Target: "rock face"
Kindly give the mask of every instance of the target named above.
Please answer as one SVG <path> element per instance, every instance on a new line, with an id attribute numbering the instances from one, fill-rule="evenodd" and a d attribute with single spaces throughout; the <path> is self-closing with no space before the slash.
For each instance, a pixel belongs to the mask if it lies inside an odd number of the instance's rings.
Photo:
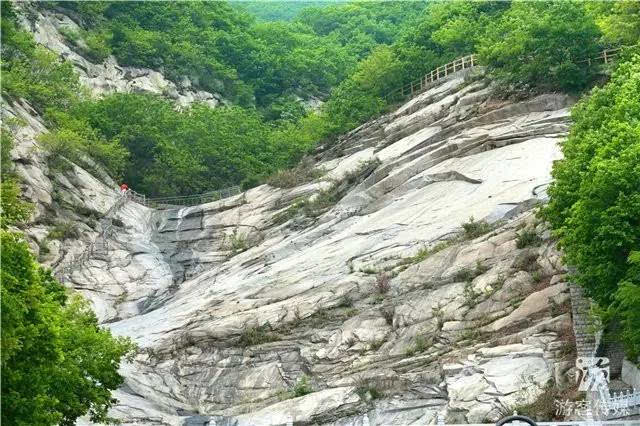
<path id="1" fill-rule="evenodd" d="M 28 8 L 28 13 L 23 13 L 21 20 L 24 27 L 33 33 L 35 41 L 72 63 L 82 82 L 96 95 L 115 93 L 146 93 L 162 95 L 174 100 L 179 107 L 185 107 L 195 102 L 203 102 L 213 108 L 225 100 L 220 95 L 193 88 L 190 80 L 186 77 L 178 84 L 166 79 L 160 72 L 151 69 L 125 66 L 119 66 L 114 57 L 110 55 L 104 62 L 96 64 L 90 61 L 69 45 L 60 31 L 67 31 L 73 33 L 79 33 L 80 27 L 69 16 L 42 8 L 38 10 L 27 4 L 17 3 L 19 9 Z M 218 81 L 221 91 L 224 87 L 223 81 Z M 84 43 L 80 38 L 77 43 Z"/>
<path id="2" fill-rule="evenodd" d="M 92 258 L 65 283 L 90 299 L 102 323 L 116 334 L 131 336 L 140 346 L 134 361 L 121 367 L 127 383 L 114 394 L 121 401 L 112 413 L 125 424 L 192 425 L 203 424 L 266 425 L 287 423 L 341 425 L 430 423 L 441 413 L 450 422 L 479 422 L 539 396 L 549 379 L 565 382 L 570 363 L 568 292 L 559 253 L 530 208 L 544 197 L 553 161 L 561 156 L 558 144 L 567 135 L 569 98 L 563 95 L 545 95 L 515 103 L 492 100 L 486 80 L 455 78 L 420 95 L 391 114 L 364 125 L 316 153 L 317 166 L 327 172 L 318 180 L 287 189 L 260 186 L 235 197 L 193 207 L 156 211 L 130 201 L 117 213 L 118 224 L 108 256 Z M 41 260 L 53 266 L 94 239 L 99 230 L 78 212 L 88 208 L 104 213 L 117 195 L 113 184 L 104 184 L 79 167 L 53 177 L 32 147 L 34 135 L 46 130 L 25 105 L 6 105 L 7 114 L 29 117 L 28 125 L 18 130 L 14 161 L 40 211 L 26 233 L 33 242 L 42 244 L 52 221 L 71 220 L 80 228 L 79 237 L 59 241 Z M 305 395 L 304 376 L 313 391 Z"/>

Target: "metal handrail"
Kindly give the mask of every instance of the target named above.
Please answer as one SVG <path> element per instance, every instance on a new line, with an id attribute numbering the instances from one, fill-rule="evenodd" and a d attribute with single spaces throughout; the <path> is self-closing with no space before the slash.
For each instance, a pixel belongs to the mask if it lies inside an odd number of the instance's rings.
<path id="1" fill-rule="evenodd" d="M 113 228 L 113 216 L 125 203 L 130 196 L 130 191 L 121 194 L 116 201 L 107 211 L 99 221 L 101 230 L 100 236 L 90 243 L 84 251 L 79 254 L 72 254 L 64 261 L 62 265 L 58 267 L 54 275 L 58 281 L 62 281 L 68 279 L 73 271 L 79 268 L 97 252 L 103 252 L 108 249 L 107 242 L 107 238 L 111 235 Z M 102 243 L 100 243 L 99 238 L 102 238 Z"/>
<path id="2" fill-rule="evenodd" d="M 107 211 L 99 221 L 101 230 L 100 234 L 95 240 L 91 242 L 83 252 L 79 254 L 72 254 L 65 259 L 54 274 L 58 281 L 62 281 L 70 278 L 71 273 L 83 265 L 94 253 L 101 252 L 105 252 L 108 248 L 107 240 L 112 235 L 113 227 L 113 215 L 129 200 L 133 201 L 145 206 L 150 207 L 162 208 L 173 204 L 178 205 L 193 205 L 223 199 L 241 193 L 240 185 L 231 187 L 200 194 L 171 197 L 156 198 L 148 199 L 145 195 L 129 189 L 121 193 L 117 200 Z"/>
<path id="3" fill-rule="evenodd" d="M 151 207 L 160 207 L 170 205 L 195 205 L 227 198 L 241 193 L 241 186 L 233 186 L 231 187 L 199 194 L 180 196 L 149 198 L 145 200 L 144 205 Z"/>

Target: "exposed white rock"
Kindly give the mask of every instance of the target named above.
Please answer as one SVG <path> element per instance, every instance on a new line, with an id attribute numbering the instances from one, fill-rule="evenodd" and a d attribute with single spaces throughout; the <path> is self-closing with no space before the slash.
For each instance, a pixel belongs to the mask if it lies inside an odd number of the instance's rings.
<path id="1" fill-rule="evenodd" d="M 536 186 L 549 182 L 552 162 L 560 157 L 559 143 L 566 135 L 569 101 L 564 95 L 544 95 L 524 102 L 493 105 L 485 82 L 466 85 L 462 79 L 454 79 L 423 94 L 412 106 L 369 123 L 345 136 L 336 147 L 317 153 L 318 166 L 329 172 L 317 181 L 286 190 L 263 185 L 234 197 L 194 207 L 156 212 L 129 201 L 116 215 L 119 222 L 108 256 L 96 256 L 75 272 L 67 285 L 89 297 L 102 323 L 116 334 L 131 336 L 141 348 L 133 362 L 122 366 L 126 384 L 115 394 L 121 402 L 112 412 L 126 424 L 202 424 L 209 419 L 219 424 L 273 424 L 293 421 L 332 425 L 432 423 L 438 413 L 447 413 L 449 420 L 476 421 L 496 415 L 498 406 L 520 399 L 529 379 L 538 385 L 567 371 L 566 360 L 558 358 L 558 343 L 568 324 L 565 284 L 560 280 L 547 287 L 548 280 L 565 272 L 547 234 L 539 247 L 517 248 L 515 240 L 522 225 L 538 230 L 534 215 L 528 209 L 537 198 L 532 192 Z M 38 171 L 21 168 L 27 184 L 39 185 L 29 197 L 68 220 L 81 221 L 78 213 L 50 197 L 52 188 L 63 187 L 63 199 L 104 213 L 117 195 L 111 183 L 104 184 L 78 167 L 64 176 L 50 177 L 43 160 L 25 148 L 44 128 L 35 115 L 29 119 L 14 153 L 17 168 L 30 161 Z M 310 197 L 376 156 L 382 163 L 348 187 L 340 201 L 318 218 L 297 217 L 282 224 L 273 219 L 299 197 Z M 468 218 L 506 220 L 484 236 L 456 243 L 419 261 L 409 259 L 421 249 L 458 234 Z M 99 232 L 85 224 L 80 239 L 61 241 L 56 261 L 83 249 Z M 309 376 L 314 392 L 299 398 L 282 400 L 303 376 Z M 259 327 L 263 343 L 242 346 L 239 338 L 252 327 Z M 234 256 L 229 249 L 230 234 L 247 240 L 247 250 Z M 42 241 L 50 224 L 37 222 L 29 234 L 33 241 Z M 542 283 L 535 283 L 530 268 L 517 260 L 531 255 Z M 384 268 L 389 275 L 389 290 L 381 295 L 379 281 Z M 6 107 L 15 114 L 34 115 L 22 105 Z M 380 398 L 369 399 L 373 388 Z"/>

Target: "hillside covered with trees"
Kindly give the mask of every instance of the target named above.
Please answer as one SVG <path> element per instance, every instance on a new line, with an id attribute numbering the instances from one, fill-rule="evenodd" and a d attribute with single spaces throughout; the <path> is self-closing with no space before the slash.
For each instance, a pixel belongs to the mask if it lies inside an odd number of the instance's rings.
<path id="1" fill-rule="evenodd" d="M 602 48 L 627 42 L 635 28 L 621 34 L 617 30 L 629 15 L 624 2 L 590 9 L 588 4 L 561 2 L 548 4 L 495 2 L 411 3 L 396 2 L 343 4 L 303 9 L 292 22 L 262 22 L 221 2 L 144 3 L 140 2 L 42 2 L 39 6 L 66 11 L 86 28 L 81 34 L 65 34 L 70 43 L 81 37 L 88 47 L 86 55 L 97 62 L 112 53 L 121 64 L 161 69 L 170 79 L 190 78 L 199 88 L 221 92 L 235 106 L 213 110 L 198 106 L 177 113 L 168 100 L 147 95 L 119 94 L 96 100 L 84 96 L 70 67 L 33 43 L 28 33 L 18 27 L 8 8 L 3 21 L 4 96 L 27 98 L 55 129 L 43 142 L 54 152 L 77 158 L 77 153 L 92 147 L 92 156 L 103 163 L 113 176 L 150 195 L 173 195 L 200 192 L 241 183 L 246 188 L 257 184 L 279 169 L 290 167 L 319 142 L 327 141 L 384 111 L 397 100 L 385 97 L 391 90 L 457 57 L 476 51 L 507 92 L 566 90 L 576 93 L 594 84 L 598 68 L 579 65 Z M 298 99 L 316 95 L 326 101 L 320 111 L 307 110 Z"/>
<path id="2" fill-rule="evenodd" d="M 550 203 L 540 213 L 551 225 L 577 280 L 597 303 L 599 315 L 623 343 L 631 360 L 640 356 L 640 52 L 640 3 L 632 1 L 612 2 L 368 2 L 324 4 L 268 15 L 268 4 L 242 6 L 219 2 L 39 2 L 36 7 L 65 12 L 80 24 L 82 31 L 64 36 L 94 63 L 113 55 L 120 64 L 157 69 L 176 82 L 187 76 L 197 88 L 221 94 L 229 103 L 214 109 L 201 103 L 181 110 L 163 96 L 118 93 L 96 98 L 85 92 L 72 65 L 35 43 L 31 34 L 20 25 L 14 6 L 2 3 L 2 97 L 8 102 L 24 99 L 41 115 L 50 131 L 38 140 L 49 153 L 51 171 L 64 171 L 67 159 L 83 165 L 87 156 L 101 164 L 112 177 L 149 196 L 193 194 L 240 184 L 246 189 L 262 184 L 273 174 L 292 167 L 319 145 L 330 147 L 340 135 L 389 110 L 401 100 L 386 96 L 393 90 L 458 57 L 475 53 L 493 81 L 494 99 L 525 98 L 544 92 L 561 91 L 581 99 L 574 109 L 572 132 L 554 169 Z M 3 126 L 2 225 L 2 354 L 3 420 L 8 424 L 18 417 L 33 415 L 33 424 L 70 424 L 89 409 L 97 420 L 104 420 L 111 401 L 108 392 L 121 384 L 116 365 L 133 350 L 133 344 L 101 330 L 86 303 L 67 296 L 49 272 L 39 267 L 14 228 L 29 219 L 30 206 L 21 201 L 17 178 L 7 172 L 11 134 Z M 624 46 L 615 66 L 584 63 L 605 48 Z M 314 98 L 324 101 L 318 109 L 307 108 L 304 101 Z M 35 374 L 44 379 L 36 384 L 26 379 Z M 69 387 L 59 385 L 69 376 Z"/>

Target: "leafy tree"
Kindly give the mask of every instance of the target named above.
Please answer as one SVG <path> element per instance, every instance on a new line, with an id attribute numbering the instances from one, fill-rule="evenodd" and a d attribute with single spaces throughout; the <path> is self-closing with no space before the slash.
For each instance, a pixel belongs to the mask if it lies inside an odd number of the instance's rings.
<path id="1" fill-rule="evenodd" d="M 509 6 L 510 2 L 487 2 L 455 1 L 453 2 L 436 2 L 430 3 L 413 25 L 407 26 L 393 46 L 394 53 L 402 65 L 403 78 L 405 82 L 415 79 L 434 69 L 459 57 L 476 52 L 479 40 L 487 30 Z"/>
<path id="2" fill-rule="evenodd" d="M 602 32 L 605 43 L 617 45 L 632 45 L 637 44 L 640 39 L 640 2 L 636 1 L 623 0 L 614 2 L 588 2 L 587 7 L 590 13 L 594 18 Z"/>
<path id="3" fill-rule="evenodd" d="M 9 4 L 3 4 L 3 15 L 0 23 L 2 43 L 2 93 L 10 99 L 22 97 L 28 99 L 34 108 L 43 113 L 48 108 L 64 109 L 69 107 L 77 101 L 82 89 L 70 63 L 59 60 L 55 55 L 44 48 L 36 46 L 30 34 L 18 28 L 14 14 Z"/>
<path id="4" fill-rule="evenodd" d="M 388 92 L 399 85 L 401 81 L 400 70 L 401 65 L 396 59 L 391 49 L 385 46 L 378 46 L 365 60 L 361 61 L 353 75 L 338 86 L 333 92 L 326 106 L 327 115 L 332 119 L 334 133 L 345 131 L 355 127 L 360 123 L 381 112 L 386 107 L 386 102 L 383 98 Z"/>
<path id="5" fill-rule="evenodd" d="M 410 25 L 425 8 L 427 3 L 422 1 L 409 2 L 354 2 L 319 8 L 308 8 L 303 10 L 298 17 L 298 21 L 310 26 L 317 35 L 329 37 L 347 48 L 351 55 L 358 59 L 365 57 L 372 49 L 379 45 L 388 45 L 394 42 L 401 32 L 405 25 Z"/>
<path id="6" fill-rule="evenodd" d="M 16 177 L 12 171 L 12 167 L 10 154 L 13 144 L 11 129 L 3 127 L 0 136 L 1 163 L 0 166 L 1 177 L 0 190 L 0 228 L 5 229 L 9 226 L 13 226 L 18 225 L 26 221 L 30 216 L 33 210 L 33 206 L 29 203 L 21 200 L 20 197 L 21 192 Z"/>
<path id="7" fill-rule="evenodd" d="M 17 183 L 14 179 L 2 179 L 0 191 L 0 228 L 5 229 L 9 226 L 19 224 L 26 221 L 30 216 L 33 210 L 33 206 L 29 203 L 22 201 L 20 198 L 21 191 Z"/>
<path id="8" fill-rule="evenodd" d="M 600 33 L 592 17 L 587 14 L 583 3 L 568 1 L 535 2 L 515 1 L 494 25 L 489 27 L 486 36 L 482 37 L 478 51 L 481 58 L 497 78 L 511 84 L 535 86 L 544 90 L 555 90 L 578 91 L 586 87 L 591 81 L 596 67 L 588 67 L 579 62 L 598 55 L 599 47 L 597 43 Z"/>
<path id="9" fill-rule="evenodd" d="M 640 309 L 637 308 L 640 306 L 640 252 L 635 251 L 630 254 L 628 259 L 629 269 L 625 280 L 621 282 L 618 289 L 615 294 L 615 299 L 610 310 L 613 318 L 620 321 L 622 330 L 620 334 L 619 339 L 626 344 L 629 359 L 634 360 L 640 359 Z"/>
<path id="10" fill-rule="evenodd" d="M 109 393 L 124 381 L 117 371 L 121 359 L 131 353 L 135 346 L 126 338 L 113 338 L 108 330 L 100 328 L 96 318 L 86 302 L 78 296 L 68 298 L 63 287 L 53 279 L 50 273 L 37 265 L 26 243 L 19 234 L 3 231 L 1 233 L 2 251 L 1 256 L 2 354 L 1 358 L 2 376 L 2 423 L 19 425 L 48 424 L 73 425 L 78 417 L 88 412 L 93 421 L 108 421 L 107 410 L 114 402 Z"/>
<path id="11" fill-rule="evenodd" d="M 255 16 L 260 20 L 265 21 L 292 21 L 303 9 L 311 7 L 323 7 L 343 3 L 345 0 L 318 1 L 299 0 L 295 1 L 231 1 L 232 7 L 243 10 Z"/>
<path id="12" fill-rule="evenodd" d="M 558 236 L 568 264 L 577 267 L 576 279 L 592 298 L 622 321 L 624 334 L 635 336 L 640 326 L 637 315 L 632 312 L 638 308 L 628 302 L 636 297 L 640 280 L 637 264 L 638 256 L 632 253 L 640 251 L 640 136 L 640 52 L 629 52 L 629 60 L 621 63 L 608 84 L 593 90 L 589 97 L 580 102 L 572 111 L 573 126 L 569 138 L 563 145 L 564 159 L 554 164 L 553 173 L 555 181 L 549 189 L 550 203 L 542 212 Z M 629 352 L 637 354 L 639 348 L 637 337 L 626 342 Z"/>

